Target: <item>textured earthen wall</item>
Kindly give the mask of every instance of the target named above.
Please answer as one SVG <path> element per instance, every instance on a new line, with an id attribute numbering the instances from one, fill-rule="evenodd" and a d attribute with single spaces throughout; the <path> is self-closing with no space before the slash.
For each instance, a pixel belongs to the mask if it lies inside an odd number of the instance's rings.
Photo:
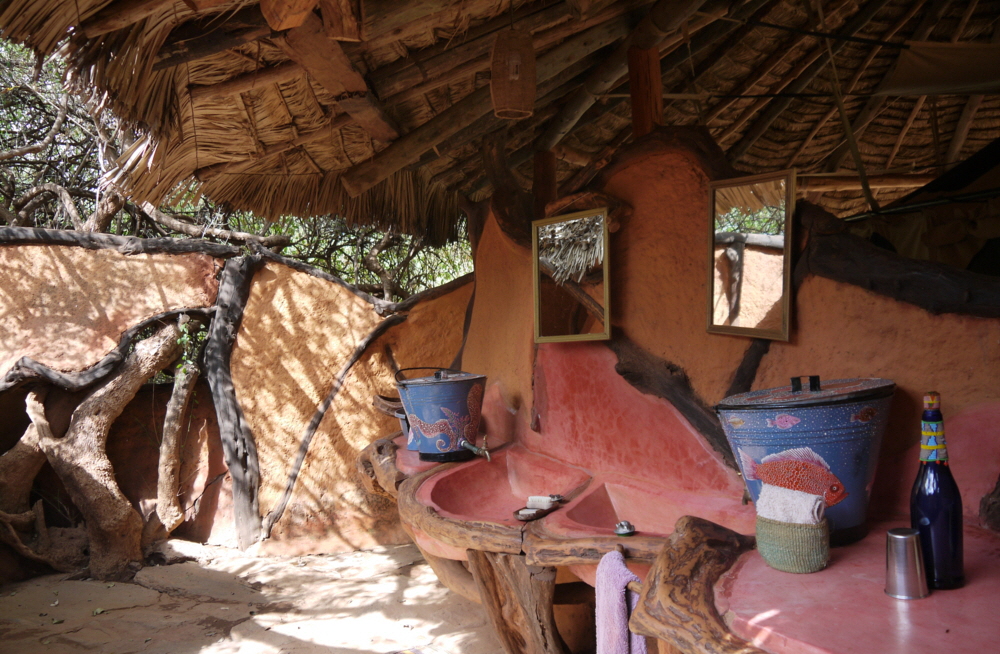
<path id="1" fill-rule="evenodd" d="M 994 485 L 1000 469 L 1000 321 L 955 315 L 933 316 L 922 309 L 855 287 L 812 276 L 801 286 L 794 305 L 791 342 L 773 342 L 754 382 L 754 389 L 787 384 L 791 375 L 820 374 L 824 379 L 875 375 L 896 380 L 898 386 L 873 497 L 875 512 L 905 512 L 916 465 L 921 394 L 932 389 L 942 392 L 952 460 L 963 492 L 967 517 L 974 521 L 980 497 Z M 612 469 L 668 486 L 689 486 L 692 466 L 708 466 L 701 474 L 707 487 L 731 487 L 729 476 L 718 474 L 721 461 L 708 449 L 699 461 L 691 430 L 670 424 L 669 413 L 655 403 L 640 401 L 639 391 L 621 389 L 614 359 L 591 350 L 604 345 L 547 344 L 539 347 L 532 389 L 533 360 L 530 251 L 507 240 L 491 217 L 487 223 L 476 256 L 478 287 L 465 356 L 465 369 L 490 376 L 484 416 L 498 438 L 516 437 L 533 448 L 601 470 Z M 682 367 L 698 396 L 709 406 L 722 399 L 751 341 L 747 338 L 706 332 L 707 283 L 709 278 L 707 173 L 698 154 L 679 147 L 629 161 L 626 152 L 602 188 L 632 205 L 635 213 L 610 240 L 612 321 L 617 329 L 655 356 Z M 634 455 L 621 455 L 620 448 L 633 448 Z M 540 387 L 560 392 L 540 394 Z M 537 432 L 527 426 L 534 419 Z"/>
<path id="2" fill-rule="evenodd" d="M 3 279 L 0 289 L 0 376 L 22 356 L 29 356 L 55 369 L 66 371 L 80 371 L 94 364 L 117 344 L 123 331 L 147 318 L 172 309 L 209 306 L 214 303 L 218 285 L 215 277 L 219 264 L 211 257 L 199 254 L 179 255 L 155 254 L 124 255 L 112 250 L 94 250 L 65 246 L 22 245 L 0 247 L 0 269 Z"/>
<path id="3" fill-rule="evenodd" d="M 191 401 L 189 415 L 182 428 L 180 481 L 180 502 L 185 511 L 185 522 L 178 527 L 172 536 L 196 541 L 228 543 L 236 539 L 233 524 L 231 484 L 224 461 L 210 389 L 204 381 L 199 381 Z M 114 423 L 108 437 L 107 452 L 115 471 L 115 478 L 123 492 L 143 518 L 147 518 L 156 507 L 158 458 L 165 411 L 172 389 L 171 385 L 146 385 L 126 407 L 121 418 Z"/>
<path id="4" fill-rule="evenodd" d="M 361 340 L 381 321 L 370 305 L 338 285 L 270 262 L 256 275 L 233 353 L 232 370 L 237 397 L 256 441 L 261 471 L 260 508 L 264 515 L 279 501 L 306 427 L 334 384 L 335 378 Z M 356 474 L 356 454 L 372 441 L 399 429 L 396 421 L 373 410 L 373 393 L 396 394 L 391 368 L 383 345 L 389 342 L 399 366 L 449 365 L 461 345 L 463 317 L 470 290 L 466 286 L 448 296 L 416 306 L 407 321 L 374 343 L 351 370 L 315 434 L 289 504 L 265 547 L 281 552 L 332 551 L 405 541 L 393 503 L 366 493 Z"/>

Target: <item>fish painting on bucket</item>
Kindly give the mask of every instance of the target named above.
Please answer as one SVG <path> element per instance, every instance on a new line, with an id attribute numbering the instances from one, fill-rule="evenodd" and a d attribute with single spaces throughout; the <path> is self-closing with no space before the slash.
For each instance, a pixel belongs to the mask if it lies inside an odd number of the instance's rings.
<path id="1" fill-rule="evenodd" d="M 877 415 L 877 410 L 872 407 L 865 407 L 850 417 L 850 422 L 856 422 L 867 423 Z"/>
<path id="2" fill-rule="evenodd" d="M 740 449 L 739 453 L 746 480 L 759 480 L 766 484 L 822 496 L 827 507 L 832 507 L 846 498 L 848 494 L 839 478 L 831 472 L 830 467 L 822 457 L 808 447 L 800 447 L 765 456 L 759 463 Z"/>
<path id="3" fill-rule="evenodd" d="M 802 421 L 798 418 L 788 414 L 778 414 L 774 420 L 770 419 L 766 419 L 767 427 L 777 427 L 780 429 L 789 429 Z"/>

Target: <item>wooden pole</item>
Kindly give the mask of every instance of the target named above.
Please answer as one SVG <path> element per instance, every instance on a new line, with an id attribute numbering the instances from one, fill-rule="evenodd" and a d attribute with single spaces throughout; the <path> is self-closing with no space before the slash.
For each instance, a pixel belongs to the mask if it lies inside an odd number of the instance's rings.
<path id="1" fill-rule="evenodd" d="M 260 0 L 260 8 L 269 26 L 276 31 L 283 31 L 301 26 L 317 4 L 318 0 Z"/>
<path id="2" fill-rule="evenodd" d="M 536 219 L 541 219 L 545 217 L 545 207 L 548 203 L 557 199 L 556 162 L 556 155 L 550 150 L 536 152 L 534 156 L 533 176 L 534 214 Z"/>
<path id="3" fill-rule="evenodd" d="M 483 87 L 404 136 L 368 160 L 352 167 L 341 175 L 341 181 L 351 197 L 356 197 L 420 157 L 423 153 L 492 110 L 489 87 Z M 560 44 L 539 58 L 536 68 L 536 77 L 539 84 L 546 81 L 589 54 L 627 35 L 628 31 L 628 19 L 623 17 L 594 27 Z"/>
<path id="4" fill-rule="evenodd" d="M 642 49 L 631 46 L 628 51 L 628 68 L 629 72 L 633 135 L 636 139 L 649 133 L 657 126 L 662 124 L 663 102 L 659 52 L 657 48 Z"/>
<path id="5" fill-rule="evenodd" d="M 799 176 L 796 180 L 796 191 L 801 192 L 824 192 L 854 190 L 862 189 L 861 180 L 855 176 L 840 176 L 828 175 L 826 176 Z M 885 174 L 868 176 L 869 188 L 893 188 L 893 189 L 922 187 L 938 177 L 934 175 L 928 175 Z"/>

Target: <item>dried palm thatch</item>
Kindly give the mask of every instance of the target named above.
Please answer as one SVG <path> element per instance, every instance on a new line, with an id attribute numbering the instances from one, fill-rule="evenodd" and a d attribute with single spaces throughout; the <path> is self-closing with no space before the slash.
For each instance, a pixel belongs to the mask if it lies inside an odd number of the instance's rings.
<path id="1" fill-rule="evenodd" d="M 271 32 L 254 0 L 222 0 L 214 7 L 196 11 L 180 0 L 0 0 L 0 33 L 46 54 L 59 51 L 69 64 L 68 84 L 107 106 L 140 136 L 123 155 L 115 181 L 139 200 L 162 201 L 181 188 L 268 216 L 339 213 L 349 220 L 418 233 L 437 243 L 455 236 L 460 195 L 477 201 L 493 192 L 480 157 L 483 137 L 506 133 L 508 162 L 530 178 L 532 149 L 555 121 L 566 121 L 567 99 L 580 97 L 579 86 L 606 89 L 591 78 L 655 5 L 647 0 L 623 0 L 581 17 L 563 0 L 361 0 L 361 42 L 327 40 L 319 45 L 342 54 L 340 63 L 309 64 L 288 44 L 291 32 Z M 874 97 L 871 93 L 891 68 L 905 40 L 984 42 L 1000 39 L 1000 0 L 822 0 L 819 14 L 807 0 L 706 0 L 675 29 L 659 36 L 667 125 L 707 125 L 736 168 L 757 174 L 793 167 L 806 174 L 858 175 L 834 95 L 839 92 L 858 144 L 860 161 L 869 175 L 937 174 L 1000 135 L 1000 96 Z M 565 190 L 574 191 L 593 174 L 582 166 L 629 140 L 630 117 L 625 75 L 586 112 L 573 118 L 560 144 L 557 178 Z M 531 32 L 541 72 L 535 116 L 517 122 L 493 117 L 488 102 L 489 53 L 497 32 L 511 27 Z M 811 191 L 809 198 L 844 216 L 868 208 L 860 190 Z M 103 34 L 93 28 L 98 17 L 135 5 L 144 11 Z M 909 190 L 884 186 L 875 190 L 876 201 L 885 205 Z M 344 184 L 379 162 L 390 163 L 361 186 Z M 387 126 L 385 142 L 372 138 L 372 115 Z M 343 92 L 349 78 L 362 80 L 368 91 Z M 320 2 L 320 13 L 343 3 Z M 193 6 L 214 4 L 207 0 L 186 0 Z"/>
<path id="2" fill-rule="evenodd" d="M 547 224 L 539 227 L 538 238 L 538 256 L 553 272 L 551 277 L 559 286 L 571 279 L 577 283 L 581 282 L 584 276 L 596 268 L 600 268 L 604 262 L 604 214 L 597 215 Z"/>

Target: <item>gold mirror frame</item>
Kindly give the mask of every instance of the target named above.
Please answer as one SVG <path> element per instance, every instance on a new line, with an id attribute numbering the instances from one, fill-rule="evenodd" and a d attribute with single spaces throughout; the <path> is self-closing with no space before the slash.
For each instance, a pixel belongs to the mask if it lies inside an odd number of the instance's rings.
<path id="1" fill-rule="evenodd" d="M 610 340 L 609 248 L 608 207 L 602 207 L 584 211 L 552 217 L 532 222 L 532 250 L 535 343 Z M 547 274 L 540 263 L 539 252 L 539 229 L 555 224 L 597 216 L 601 217 L 602 231 L 601 235 L 603 251 L 602 270 L 602 279 L 603 293 L 597 293 L 598 297 L 603 296 L 603 302 L 599 303 L 595 297 L 587 293 L 577 281 L 570 279 L 559 285 L 577 304 L 576 312 L 585 311 L 594 320 L 599 319 L 603 321 L 603 330 L 599 332 L 591 332 L 542 335 L 542 310 L 542 274 L 552 279 L 551 274 Z M 545 308 L 553 308 L 555 303 L 547 302 Z"/>
<path id="2" fill-rule="evenodd" d="M 744 336 L 783 341 L 789 341 L 791 301 L 791 265 L 792 221 L 795 199 L 795 170 L 777 172 L 711 182 L 709 186 L 709 228 L 708 242 L 709 266 L 707 310 L 707 331 L 711 333 Z M 726 248 L 722 251 L 726 257 L 730 250 L 738 251 L 739 265 L 738 275 L 729 274 L 730 283 L 736 288 L 725 289 L 728 307 L 720 308 L 728 314 L 722 324 L 715 319 L 722 296 L 717 292 L 716 285 L 719 275 L 720 257 L 716 247 L 727 244 L 724 237 L 720 240 L 717 230 L 718 207 L 723 198 L 730 206 L 734 198 L 745 197 L 748 203 L 764 204 L 767 189 L 759 189 L 756 194 L 750 189 L 739 188 L 783 182 L 785 210 L 782 225 L 781 296 L 773 305 L 758 302 L 757 306 L 768 307 L 762 319 L 770 323 L 768 327 L 733 325 L 740 317 L 743 295 L 743 284 L 747 282 L 746 247 L 752 246 L 758 249 L 774 247 L 774 235 L 737 233 L 732 242 L 743 242 L 739 248 Z M 776 324 L 774 312 L 780 301 L 780 324 Z M 754 320 L 754 312 L 749 315 Z M 760 270 L 765 268 L 762 262 Z M 772 275 L 771 280 L 778 279 Z"/>

